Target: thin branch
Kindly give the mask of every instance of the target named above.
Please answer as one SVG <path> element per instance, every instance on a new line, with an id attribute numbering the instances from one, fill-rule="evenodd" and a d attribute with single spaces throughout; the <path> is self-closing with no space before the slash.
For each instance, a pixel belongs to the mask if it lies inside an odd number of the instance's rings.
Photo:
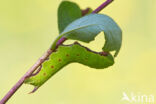
<path id="1" fill-rule="evenodd" d="M 5 104 L 12 95 L 16 92 L 19 87 L 20 89 L 20 87 L 24 82 L 24 80 L 30 76 L 38 67 L 39 66 L 43 63 L 46 58 L 52 53 L 52 50 L 48 50 L 40 59 L 38 59 L 36 63 L 30 68 L 28 72 L 26 72 L 26 74 L 16 83 L 4 97 L 0 102 L 0 104 Z"/>
<path id="2" fill-rule="evenodd" d="M 50 54 L 53 54 L 51 53 L 55 50 L 49 49 L 48 49 L 46 53 L 45 51 L 45 53 L 42 57 L 38 59 L 36 63 L 25 73 L 27 74 L 24 74 L 24 76 L 10 89 L 8 93 L 4 96 L 0 102 L 0 104 L 5 104 L 12 96 L 21 86 L 24 82 L 26 78 L 30 77 L 37 68 L 48 58 Z M 99 12 L 114 0 L 108 0 L 105 2 L 92 12 L 93 13 L 98 13 Z M 68 40 L 66 38 L 62 37 L 63 38 L 59 39 L 56 45 L 56 48 L 60 45 L 66 40 Z"/>
<path id="3" fill-rule="evenodd" d="M 58 48 L 58 46 L 65 42 L 67 39 L 68 38 L 63 37 L 59 39 L 56 44 L 56 48 Z"/>
<path id="4" fill-rule="evenodd" d="M 88 15 L 88 13 L 90 10 L 90 8 L 85 8 L 87 9 L 81 10 L 82 17 L 83 15 L 84 17 L 87 13 Z"/>
<path id="5" fill-rule="evenodd" d="M 25 73 L 27 74 L 23 74 L 25 75 L 21 78 L 20 79 L 10 90 L 3 98 L 0 102 L 0 104 L 5 104 L 11 97 L 21 86 L 24 82 L 26 78 L 30 77 L 37 68 L 46 60 L 53 51 L 54 50 L 48 49 L 46 53 L 45 51 L 45 53 L 42 57 L 38 59 L 36 63 Z M 63 36 L 58 42 L 57 45 L 57 47 L 61 44 L 66 40 Z"/>
<path id="6" fill-rule="evenodd" d="M 98 13 L 104 8 L 112 2 L 114 0 L 108 0 L 106 1 L 102 4 L 96 9 L 91 13 Z"/>

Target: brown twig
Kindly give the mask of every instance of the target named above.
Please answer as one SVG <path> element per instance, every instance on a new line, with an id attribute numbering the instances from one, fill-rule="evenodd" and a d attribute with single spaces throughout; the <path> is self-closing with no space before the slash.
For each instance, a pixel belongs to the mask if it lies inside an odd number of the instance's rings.
<path id="1" fill-rule="evenodd" d="M 101 11 L 101 10 L 110 4 L 113 0 L 108 0 L 102 4 L 91 13 L 97 13 Z"/>
<path id="2" fill-rule="evenodd" d="M 82 17 L 83 15 L 84 17 L 87 13 L 88 15 L 88 13 L 90 10 L 90 8 L 85 8 L 87 9 L 81 10 Z"/>
<path id="3" fill-rule="evenodd" d="M 10 89 L 8 93 L 4 96 L 0 102 L 0 104 L 5 104 L 11 97 L 21 86 L 24 82 L 26 78 L 30 77 L 37 68 L 45 61 L 54 50 L 48 49 L 46 53 L 45 51 L 45 53 L 42 57 L 38 59 L 36 63 L 25 73 L 27 74 L 24 74 L 24 76 Z M 57 45 L 57 47 L 65 41 L 66 39 L 65 40 L 63 36 L 58 42 Z"/>
<path id="4" fill-rule="evenodd" d="M 0 104 L 5 104 L 11 97 L 21 86 L 24 82 L 26 78 L 30 77 L 35 70 L 45 61 L 54 50 L 48 49 L 46 53 L 45 51 L 45 53 L 42 57 L 38 59 L 36 63 L 25 73 L 27 74 L 24 74 L 24 76 L 10 89 L 8 93 L 4 96 L 0 102 Z M 105 2 L 92 12 L 93 13 L 98 13 L 100 11 L 113 1 L 114 0 L 108 0 Z M 56 45 L 56 48 L 66 40 L 66 38 L 62 37 L 64 38 L 62 38 L 59 40 L 58 41 Z"/>
<path id="5" fill-rule="evenodd" d="M 10 90 L 3 98 L 0 102 L 0 104 L 5 104 L 9 99 L 17 90 L 19 87 L 20 89 L 20 87 L 23 83 L 25 79 L 29 77 L 38 67 L 39 66 L 43 63 L 46 58 L 52 53 L 52 50 L 48 49 L 48 50 L 42 57 L 37 60 L 37 61 L 26 73 L 12 88 Z"/>

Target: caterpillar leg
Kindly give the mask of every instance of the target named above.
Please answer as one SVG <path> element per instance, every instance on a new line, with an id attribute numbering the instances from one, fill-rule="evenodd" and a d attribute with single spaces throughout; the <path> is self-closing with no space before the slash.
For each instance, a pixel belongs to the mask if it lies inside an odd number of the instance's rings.
<path id="1" fill-rule="evenodd" d="M 36 72 L 31 74 L 30 78 L 31 77 L 37 75 L 41 70 L 42 66 L 43 65 L 40 65 Z"/>
<path id="2" fill-rule="evenodd" d="M 99 52 L 100 55 L 106 56 L 110 53 L 106 52 L 102 51 L 104 52 Z"/>
<path id="3" fill-rule="evenodd" d="M 40 65 L 36 72 L 31 74 L 32 75 L 28 78 L 35 76 L 36 75 L 41 71 L 42 65 Z M 30 92 L 28 93 L 30 94 L 36 92 L 39 87 L 37 86 L 35 86 L 33 90 Z"/>
<path id="4" fill-rule="evenodd" d="M 80 42 L 75 41 L 74 44 L 81 45 L 79 46 L 83 47 L 89 51 L 99 54 L 103 56 L 105 56 L 109 55 L 109 52 L 103 52 L 105 51 L 99 52 L 95 52 L 84 46 L 79 43 Z"/>

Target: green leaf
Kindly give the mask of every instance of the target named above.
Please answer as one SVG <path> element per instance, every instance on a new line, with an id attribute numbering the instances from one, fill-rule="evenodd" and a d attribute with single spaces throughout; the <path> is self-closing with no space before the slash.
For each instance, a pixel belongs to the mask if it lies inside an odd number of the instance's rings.
<path id="1" fill-rule="evenodd" d="M 115 55 L 116 57 L 120 49 L 122 40 L 122 32 L 120 28 L 115 22 L 114 20 L 107 16 L 102 14 L 91 14 L 86 16 L 85 16 L 73 22 L 65 28 L 65 29 L 60 35 L 65 37 L 69 39 L 77 40 L 89 43 L 90 41 L 94 40 L 94 39 L 102 30 L 104 33 L 106 42 L 105 43 L 103 50 L 107 52 L 112 51 L 116 51 Z"/>
<path id="2" fill-rule="evenodd" d="M 82 15 L 80 7 L 75 3 L 67 1 L 63 1 L 63 3 L 62 1 L 58 9 L 58 23 L 59 33 L 61 33 L 67 25 L 74 21 L 75 20 L 81 17 L 82 17 Z"/>

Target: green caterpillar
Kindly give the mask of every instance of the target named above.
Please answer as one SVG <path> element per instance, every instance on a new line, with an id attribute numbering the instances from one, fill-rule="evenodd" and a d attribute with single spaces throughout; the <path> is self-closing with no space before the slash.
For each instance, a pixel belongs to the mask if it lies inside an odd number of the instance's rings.
<path id="1" fill-rule="evenodd" d="M 40 72 L 33 76 L 25 80 L 25 83 L 30 84 L 35 86 L 35 90 L 34 88 L 33 92 L 37 90 L 41 85 L 45 83 L 48 79 L 62 68 L 67 65 L 71 63 L 77 62 L 78 63 L 82 63 L 80 64 L 86 65 L 92 68 L 101 69 L 105 68 L 114 64 L 114 60 L 112 55 L 108 53 L 106 56 L 103 52 L 96 52 L 92 51 L 89 49 L 77 43 L 69 45 L 60 45 L 55 52 L 50 55 L 49 57 L 42 65 Z"/>

